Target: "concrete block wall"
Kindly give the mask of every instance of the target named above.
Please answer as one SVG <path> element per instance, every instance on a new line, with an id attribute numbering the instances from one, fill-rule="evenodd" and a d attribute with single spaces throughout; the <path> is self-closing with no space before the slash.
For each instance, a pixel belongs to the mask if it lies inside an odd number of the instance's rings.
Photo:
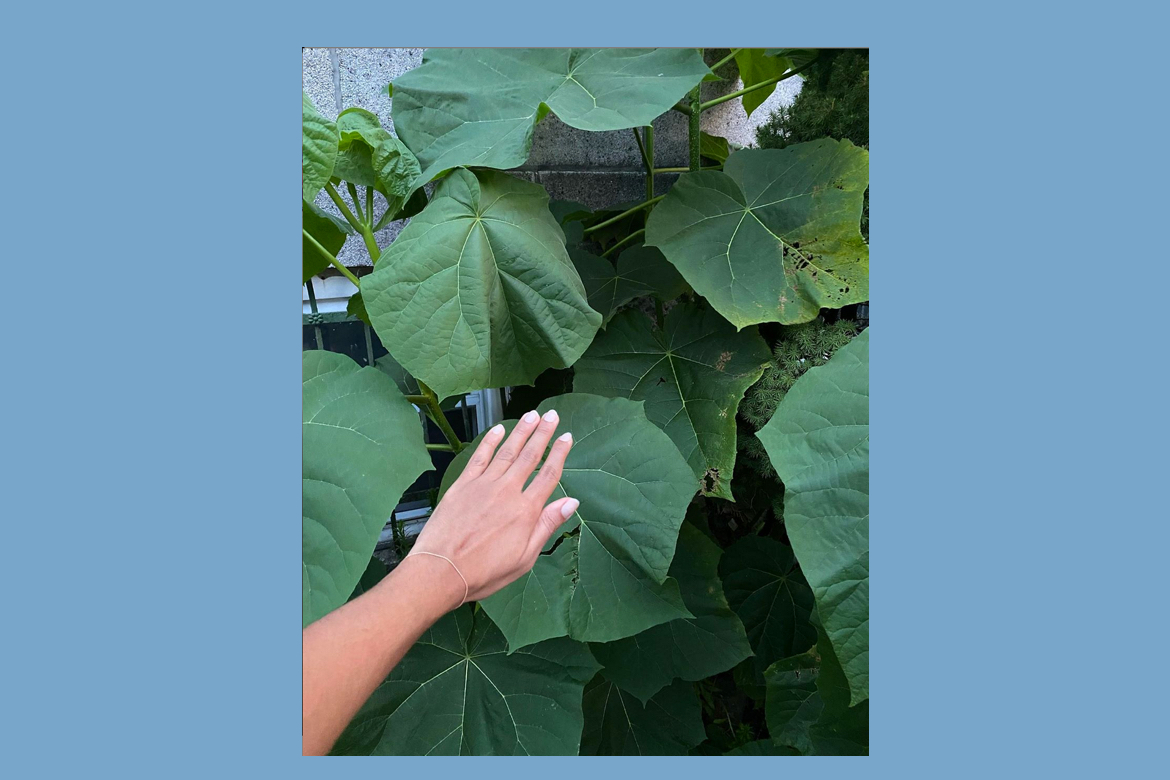
<path id="1" fill-rule="evenodd" d="M 596 133 L 570 128 L 551 114 L 536 127 L 530 159 L 513 174 L 543 185 L 554 199 L 579 201 L 592 209 L 645 199 L 644 171 L 638 149 L 630 130 Z M 391 98 L 385 93 L 385 85 L 422 62 L 423 48 L 303 48 L 303 88 L 323 114 L 335 118 L 342 109 L 359 105 L 379 116 L 384 126 L 392 131 Z M 742 146 L 755 145 L 755 131 L 779 105 L 790 105 L 800 89 L 800 76 L 780 83 L 773 95 L 749 117 L 745 114 L 741 100 L 734 99 L 703 113 L 702 128 Z M 687 117 L 670 111 L 655 121 L 655 166 L 662 167 L 686 166 L 688 156 Z M 743 88 L 733 62 L 719 69 L 723 82 L 709 82 L 703 85 L 704 101 Z M 371 265 L 360 238 L 350 238 L 338 257 L 347 266 Z M 378 233 L 376 239 L 383 248 L 392 242 L 405 224 L 397 221 Z M 657 193 L 666 192 L 678 174 L 658 174 L 655 184 Z M 322 192 L 316 201 L 319 206 L 341 216 L 328 196 Z M 707 58 L 711 64 L 728 53 L 727 49 L 708 49 Z M 378 213 L 386 203 L 377 195 Z"/>

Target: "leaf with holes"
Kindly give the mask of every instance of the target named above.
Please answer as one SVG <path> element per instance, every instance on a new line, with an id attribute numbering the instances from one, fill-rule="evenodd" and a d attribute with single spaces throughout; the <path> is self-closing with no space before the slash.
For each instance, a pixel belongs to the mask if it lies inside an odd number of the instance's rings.
<path id="1" fill-rule="evenodd" d="M 577 755 L 583 727 L 582 690 L 599 667 L 583 644 L 558 638 L 508 655 L 501 632 L 469 604 L 444 617 L 423 635 L 363 706 L 332 750 L 335 755 Z"/>
<path id="2" fill-rule="evenodd" d="M 822 661 L 814 649 L 809 652 L 778 661 L 770 666 L 764 674 L 767 688 L 766 715 L 769 733 L 775 743 L 793 747 L 805 754 L 811 754 L 815 751 L 808 731 L 820 718 L 825 705 L 817 689 L 817 681 Z"/>
<path id="3" fill-rule="evenodd" d="M 644 704 L 607 679 L 602 671 L 585 689 L 583 705 L 585 724 L 581 745 L 581 755 L 641 755 L 646 756 L 687 755 L 690 749 L 704 740 L 706 736 L 701 715 L 701 706 L 692 684 L 678 681 L 660 691 Z"/>
<path id="4" fill-rule="evenodd" d="M 849 682 L 852 705 L 868 699 L 869 445 L 868 410 L 869 332 L 868 328 L 834 354 L 827 364 L 811 369 L 788 390 L 773 417 L 757 434 L 785 486 L 784 511 L 786 529 L 796 555 L 815 595 L 818 614 Z"/>
<path id="5" fill-rule="evenodd" d="M 544 189 L 497 172 L 456 170 L 443 180 L 427 207 L 410 222 L 379 260 L 373 273 L 363 279 L 362 291 L 368 313 L 381 340 L 404 368 L 444 397 L 479 389 L 531 383 L 545 368 L 569 366 L 584 352 L 600 325 L 601 316 L 589 307 L 584 287 L 565 250 L 562 230 L 548 210 L 548 196 Z"/>
<path id="6" fill-rule="evenodd" d="M 734 543 L 725 553 L 720 562 L 720 574 L 729 604 L 743 622 L 755 655 L 755 668 L 760 674 L 775 661 L 809 649 L 816 641 L 815 630 L 809 621 L 813 605 L 813 595 L 798 568 L 792 548 L 768 537 L 747 536 Z"/>
<path id="7" fill-rule="evenodd" d="M 771 355 L 757 331 L 738 332 L 713 309 L 688 302 L 674 307 L 666 317 L 665 331 L 659 331 L 641 311 L 632 309 L 618 314 L 575 365 L 574 391 L 645 401 L 646 416 L 668 434 L 686 458 L 704 495 L 732 499 L 730 486 L 736 455 L 736 411 L 745 391 L 759 379 Z"/>
<path id="8" fill-rule="evenodd" d="M 460 166 L 479 166 L 506 169 L 522 165 L 528 158 L 535 124 L 549 109 L 568 126 L 590 131 L 617 130 L 646 125 L 668 110 L 710 71 L 695 49 L 492 49 L 454 48 L 427 50 L 422 65 L 394 81 L 393 116 L 397 134 L 419 158 L 423 169 L 416 188 L 442 171 Z"/>
<path id="9" fill-rule="evenodd" d="M 555 408 L 560 416 L 559 432 L 573 432 L 574 443 L 551 501 L 568 494 L 581 501 L 577 513 L 555 534 L 532 570 L 480 604 L 505 635 L 512 649 L 564 634 L 581 641 L 606 642 L 634 635 L 657 624 L 692 616 L 684 605 L 677 581 L 668 575 L 683 518 L 695 490 L 691 472 L 668 437 L 645 417 L 640 402 L 574 393 L 547 399 L 538 406 L 540 413 Z M 474 444 L 456 457 L 443 478 L 443 493 L 454 482 L 472 456 Z M 515 420 L 504 423 L 510 432 Z"/>
<path id="10" fill-rule="evenodd" d="M 742 623 L 728 606 L 718 574 L 718 565 L 722 551 L 693 524 L 684 522 L 670 573 L 679 583 L 684 603 L 694 617 L 676 620 L 653 627 L 635 636 L 613 642 L 590 645 L 593 654 L 602 665 L 608 678 L 644 702 L 676 678 L 695 681 L 726 671 L 752 654 Z"/>
<path id="11" fill-rule="evenodd" d="M 761 322 L 802 323 L 814 319 L 821 308 L 836 308 L 868 300 L 868 247 L 860 233 L 863 194 L 868 185 L 868 152 L 847 141 L 824 139 L 780 149 L 746 149 L 729 156 L 723 171 L 686 172 L 651 213 L 646 230 L 646 243 L 660 248 L 688 282 L 737 328 Z"/>
<path id="12" fill-rule="evenodd" d="M 307 94 L 303 93 L 302 148 L 302 178 L 303 200 L 312 201 L 316 195 L 330 180 L 333 174 L 338 148 L 338 133 L 336 124 L 319 113 Z"/>
<path id="13" fill-rule="evenodd" d="M 303 352 L 302 503 L 303 518 L 302 541 L 303 622 L 305 626 L 344 603 L 353 591 L 367 567 L 379 535 L 405 489 L 432 466 L 415 411 L 386 375 L 371 367 L 362 368 L 345 355 L 321 351 Z"/>
<path id="14" fill-rule="evenodd" d="M 608 259 L 599 257 L 576 247 L 570 249 L 569 254 L 586 288 L 589 306 L 603 315 L 603 329 L 622 306 L 639 297 L 653 295 L 664 301 L 673 300 L 687 290 L 688 286 L 676 269 L 667 262 L 659 250 L 651 247 L 637 246 L 622 251 L 616 265 Z"/>

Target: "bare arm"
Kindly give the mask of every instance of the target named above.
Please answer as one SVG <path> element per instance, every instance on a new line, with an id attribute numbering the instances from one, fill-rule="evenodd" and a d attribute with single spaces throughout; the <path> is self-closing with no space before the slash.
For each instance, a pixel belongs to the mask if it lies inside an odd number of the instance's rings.
<path id="1" fill-rule="evenodd" d="M 526 489 L 524 484 L 540 461 L 559 421 L 554 411 L 542 418 L 532 411 L 521 420 L 500 449 L 504 429 L 499 425 L 485 436 L 465 470 L 444 496 L 406 559 L 373 589 L 303 629 L 303 754 L 326 754 L 359 708 L 427 628 L 447 612 L 468 601 L 485 598 L 529 571 L 546 541 L 577 507 L 577 499 L 563 498 L 544 506 L 559 480 L 564 461 L 572 443 L 569 433 L 556 440 L 539 474 Z"/>

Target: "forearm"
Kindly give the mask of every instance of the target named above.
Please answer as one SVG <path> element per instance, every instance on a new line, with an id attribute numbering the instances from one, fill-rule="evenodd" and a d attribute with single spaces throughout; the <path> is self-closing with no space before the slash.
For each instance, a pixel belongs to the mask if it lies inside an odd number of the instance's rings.
<path id="1" fill-rule="evenodd" d="M 303 632 L 303 752 L 307 755 L 320 755 L 327 752 L 360 707 L 423 633 L 444 614 L 459 605 L 464 595 L 464 584 L 446 561 L 429 556 L 410 556 L 373 589 L 307 627 Z"/>

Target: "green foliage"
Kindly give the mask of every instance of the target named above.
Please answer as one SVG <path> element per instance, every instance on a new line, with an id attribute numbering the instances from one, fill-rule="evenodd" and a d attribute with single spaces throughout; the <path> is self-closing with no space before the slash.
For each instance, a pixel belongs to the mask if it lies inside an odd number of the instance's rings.
<path id="1" fill-rule="evenodd" d="M 420 433 L 418 409 L 442 430 L 454 457 L 439 488 L 444 492 L 465 466 L 476 442 L 460 442 L 444 415 L 469 391 L 511 386 L 506 418 L 556 408 L 575 441 L 553 499 L 573 494 L 582 504 L 547 544 L 531 572 L 480 603 L 462 607 L 433 626 L 370 698 L 334 748 L 341 754 L 821 755 L 868 753 L 868 334 L 826 310 L 868 298 L 868 247 L 857 228 L 868 178 L 867 138 L 813 129 L 845 122 L 859 99 L 857 63 L 838 52 L 751 48 L 731 55 L 749 87 L 741 99 L 749 113 L 771 94 L 770 81 L 800 69 L 807 81 L 794 112 L 819 107 L 821 126 L 785 117 L 781 149 L 742 150 L 689 124 L 706 170 L 685 172 L 665 196 L 593 211 L 578 203 L 550 201 L 543 188 L 502 171 L 526 162 L 534 125 L 550 112 L 579 130 L 614 130 L 648 125 L 711 75 L 699 50 L 441 49 L 390 87 L 397 137 L 370 112 L 351 107 L 330 122 L 303 96 L 303 276 L 342 272 L 358 287 L 346 311 L 373 326 L 390 353 L 365 369 L 340 354 L 304 353 L 303 620 L 306 624 L 374 586 L 387 571 L 371 554 L 403 491 L 432 463 Z M 335 258 L 349 235 L 360 238 L 375 267 L 360 279 Z M 413 218 L 390 247 L 379 247 L 374 236 L 389 220 Z M 344 220 L 311 203 L 323 188 Z M 839 108 L 815 100 L 848 93 Z M 395 549 L 407 551 L 400 527 Z"/>

